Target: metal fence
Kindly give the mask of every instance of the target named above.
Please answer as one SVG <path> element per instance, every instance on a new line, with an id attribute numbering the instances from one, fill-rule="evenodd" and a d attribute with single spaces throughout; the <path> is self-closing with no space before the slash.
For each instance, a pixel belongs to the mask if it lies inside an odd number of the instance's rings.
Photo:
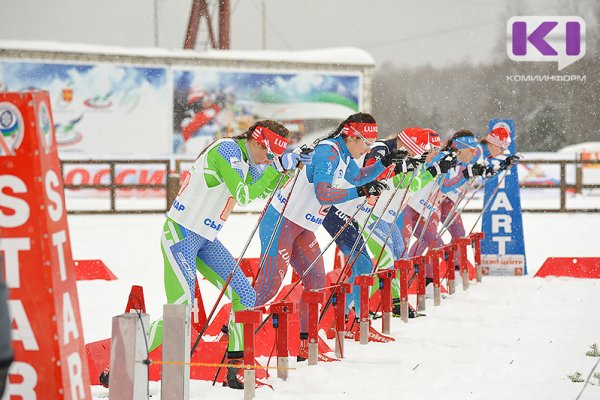
<path id="1" fill-rule="evenodd" d="M 82 165 L 108 165 L 109 173 L 109 183 L 103 184 L 65 184 L 65 190 L 74 190 L 95 189 L 109 193 L 110 209 L 100 209 L 94 208 L 86 209 L 68 210 L 68 214 L 108 214 L 165 213 L 170 207 L 179 189 L 179 177 L 186 164 L 190 164 L 194 160 L 184 159 L 172 160 L 164 159 L 130 160 L 61 160 L 61 167 L 64 171 L 65 166 L 77 164 Z M 589 213 L 600 212 L 600 197 L 597 206 L 580 208 L 567 208 L 567 192 L 572 191 L 579 193 L 587 189 L 600 189 L 600 184 L 585 184 L 582 179 L 583 175 L 582 166 L 598 165 L 600 168 L 600 160 L 526 160 L 530 165 L 551 164 L 558 165 L 560 169 L 560 181 L 556 183 L 533 184 L 527 183 L 520 183 L 521 190 L 544 189 L 550 189 L 559 190 L 560 206 L 556 208 L 523 208 L 523 212 L 550 212 Z M 141 165 L 158 165 L 164 168 L 165 182 L 152 184 L 118 184 L 116 177 L 116 165 Z M 137 208 L 118 209 L 117 202 L 120 190 L 146 190 L 153 189 L 158 190 L 157 195 L 162 196 L 164 207 L 151 209 Z M 570 164 L 575 167 L 575 183 L 567 184 L 567 168 Z M 470 208 L 464 212 L 480 212 L 482 209 Z M 253 211 L 236 211 L 239 213 L 260 212 L 254 209 Z"/>

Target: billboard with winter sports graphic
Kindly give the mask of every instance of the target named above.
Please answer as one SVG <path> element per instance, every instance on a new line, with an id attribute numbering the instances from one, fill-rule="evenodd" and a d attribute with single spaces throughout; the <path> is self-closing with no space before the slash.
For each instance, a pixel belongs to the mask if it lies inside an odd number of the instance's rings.
<path id="1" fill-rule="evenodd" d="M 220 68 L 188 68 L 173 70 L 174 88 L 174 134 L 173 148 L 174 152 L 196 154 L 207 144 L 218 138 L 241 133 L 257 119 L 273 119 L 283 122 L 292 133 L 294 139 L 303 138 L 302 142 L 307 142 L 328 131 L 349 115 L 359 110 L 361 103 L 361 75 L 357 73 L 344 74 L 319 71 L 292 71 L 278 72 L 231 70 Z"/>
<path id="2" fill-rule="evenodd" d="M 93 62 L 85 64 L 1 60 L 0 65 L 0 91 L 16 91 L 47 90 L 50 95 L 54 117 L 57 143 L 61 152 L 70 151 L 96 154 L 103 153 L 166 153 L 168 148 L 171 113 L 168 106 L 170 97 L 167 85 L 167 69 Z"/>

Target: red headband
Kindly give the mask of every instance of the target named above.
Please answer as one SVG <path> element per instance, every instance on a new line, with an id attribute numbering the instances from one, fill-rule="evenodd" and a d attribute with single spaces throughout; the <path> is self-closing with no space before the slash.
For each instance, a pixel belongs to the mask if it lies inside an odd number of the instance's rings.
<path id="1" fill-rule="evenodd" d="M 283 154 L 289 142 L 289 140 L 277 134 L 266 127 L 262 126 L 257 126 L 252 133 L 252 138 L 261 144 L 265 146 L 277 155 Z"/>
<path id="2" fill-rule="evenodd" d="M 378 137 L 378 129 L 376 123 L 359 123 L 353 122 L 345 124 L 342 130 L 342 135 L 353 137 L 359 137 L 361 136 L 365 139 L 372 140 L 376 140 Z"/>

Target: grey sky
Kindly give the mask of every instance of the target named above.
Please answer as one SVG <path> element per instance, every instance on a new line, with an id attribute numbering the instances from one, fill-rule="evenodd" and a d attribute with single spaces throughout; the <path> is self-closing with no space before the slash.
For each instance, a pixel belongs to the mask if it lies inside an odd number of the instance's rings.
<path id="1" fill-rule="evenodd" d="M 557 15 L 560 4 L 570 3 L 565 0 L 370 0 L 265 0 L 267 15 L 267 48 L 273 50 L 297 50 L 327 47 L 354 46 L 363 48 L 371 53 L 379 65 L 388 60 L 403 66 L 433 65 L 442 66 L 466 60 L 476 63 L 489 62 L 498 45 L 503 46 L 507 19 L 515 13 L 534 15 Z M 152 47 L 154 43 L 154 4 L 157 5 L 159 47 L 181 49 L 192 0 L 2 0 L 3 22 L 0 26 L 0 40 L 46 40 L 67 42 L 140 47 Z M 261 24 L 261 0 L 231 0 L 233 12 L 232 21 L 232 48 L 242 50 L 260 49 L 262 45 Z"/>

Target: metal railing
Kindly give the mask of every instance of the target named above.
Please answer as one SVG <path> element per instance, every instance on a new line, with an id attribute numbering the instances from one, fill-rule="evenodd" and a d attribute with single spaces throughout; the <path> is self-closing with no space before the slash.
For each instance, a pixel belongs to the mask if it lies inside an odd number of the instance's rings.
<path id="1" fill-rule="evenodd" d="M 184 170 L 183 164 L 191 164 L 193 160 L 185 159 L 168 160 L 164 159 L 129 160 L 113 160 L 61 160 L 61 170 L 67 165 L 77 164 L 82 165 L 108 165 L 109 171 L 109 184 L 66 184 L 64 189 L 93 189 L 109 191 L 110 201 L 110 208 L 105 210 L 87 209 L 69 210 L 68 214 L 104 214 L 165 213 L 170 207 L 179 189 L 179 175 Z M 560 171 L 560 183 L 536 184 L 521 183 L 520 188 L 525 190 L 532 189 L 558 189 L 560 193 L 560 208 L 523 208 L 522 212 L 562 212 L 575 213 L 584 212 L 588 213 L 595 212 L 600 212 L 600 201 L 598 207 L 586 208 L 567 208 L 567 191 L 575 191 L 579 193 L 585 189 L 600 189 L 600 184 L 582 184 L 582 164 L 600 166 L 600 160 L 524 160 L 528 164 L 532 165 L 541 164 L 550 164 L 559 165 Z M 159 184 L 116 184 L 116 165 L 140 165 L 142 164 L 149 165 L 163 165 L 166 178 L 164 182 Z M 117 209 L 117 202 L 118 192 L 122 189 L 136 190 L 153 189 L 164 189 L 164 208 L 152 209 Z M 575 184 L 567 183 L 567 165 L 575 165 Z M 471 208 L 463 210 L 467 212 L 480 212 L 482 209 Z M 237 213 L 260 213 L 257 211 L 237 211 Z"/>
<path id="2" fill-rule="evenodd" d="M 109 173 L 109 184 L 65 184 L 63 189 L 68 190 L 93 189 L 109 191 L 110 209 L 104 210 L 95 209 L 73 210 L 68 210 L 68 214 L 121 214 L 144 213 L 148 214 L 157 213 L 164 213 L 169 209 L 174 197 L 171 193 L 177 193 L 179 183 L 179 179 L 170 179 L 170 160 L 166 159 L 128 160 L 61 160 L 61 172 L 64 178 L 65 165 L 108 165 Z M 159 189 L 164 189 L 165 193 L 165 208 L 157 209 L 133 209 L 119 210 L 116 206 L 118 191 L 123 189 L 130 190 Z M 142 164 L 147 165 L 163 165 L 167 179 L 164 183 L 154 184 L 118 184 L 116 178 L 116 165 L 140 165 Z"/>

